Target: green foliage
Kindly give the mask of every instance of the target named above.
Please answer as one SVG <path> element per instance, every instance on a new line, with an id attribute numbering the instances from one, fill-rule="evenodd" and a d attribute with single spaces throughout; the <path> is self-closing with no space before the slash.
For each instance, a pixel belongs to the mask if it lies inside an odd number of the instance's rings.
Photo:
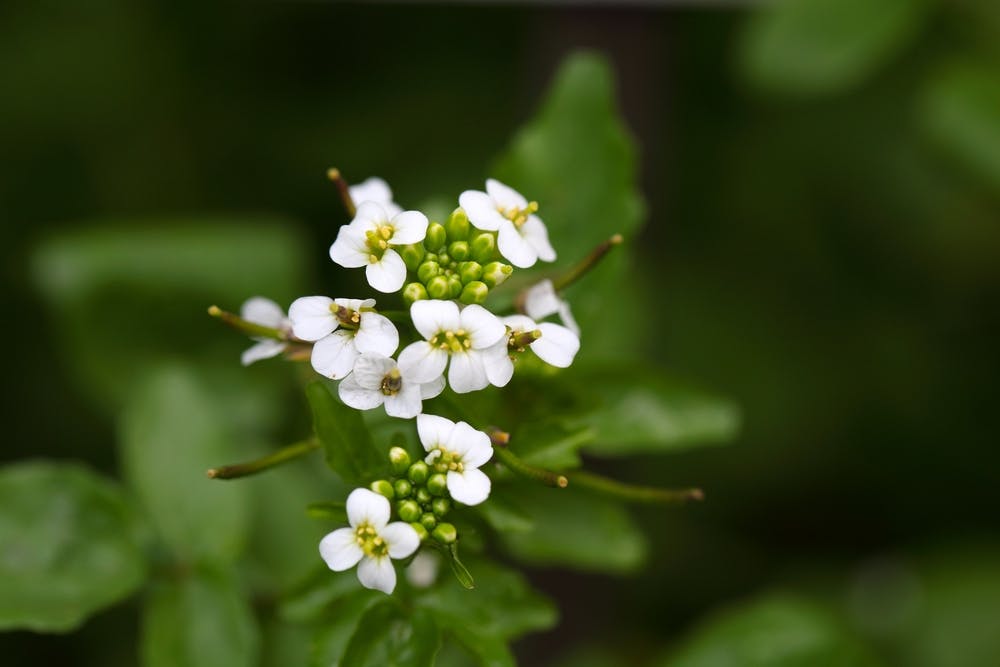
<path id="1" fill-rule="evenodd" d="M 125 494 L 119 486 L 77 465 L 27 462 L 8 466 L 0 470 L 0 629 L 28 629 L 36 631 L 63 632 L 73 630 L 89 615 L 130 595 L 146 578 L 146 562 L 137 535 L 135 519 Z"/>
<path id="2" fill-rule="evenodd" d="M 326 383 L 314 380 L 306 387 L 306 395 L 312 409 L 315 433 L 322 444 L 328 466 L 345 481 L 357 485 L 365 486 L 388 467 L 388 460 L 375 445 L 360 412 L 344 405 L 332 395 Z"/>
<path id="3" fill-rule="evenodd" d="M 818 95 L 842 92 L 862 82 L 907 47 L 922 26 L 927 13 L 928 0 L 782 0 L 752 16 L 746 26 L 742 48 L 741 65 L 748 80 L 765 91 L 799 95 Z"/>
<path id="4" fill-rule="evenodd" d="M 390 599 L 381 602 L 367 610 L 358 622 L 356 631 L 345 649 L 341 662 L 346 667 L 425 667 L 432 664 L 441 642 L 441 633 L 428 612 L 419 609 L 410 613 L 405 613 L 396 600 Z"/>

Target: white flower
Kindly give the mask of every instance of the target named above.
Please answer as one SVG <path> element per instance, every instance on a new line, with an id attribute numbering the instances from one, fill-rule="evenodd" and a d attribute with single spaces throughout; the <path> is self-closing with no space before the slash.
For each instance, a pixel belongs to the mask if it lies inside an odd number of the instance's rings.
<path id="1" fill-rule="evenodd" d="M 330 256 L 334 262 L 347 268 L 366 267 L 366 276 L 370 285 L 375 289 L 387 293 L 396 292 L 402 287 L 406 277 L 406 267 L 403 260 L 393 247 L 421 242 L 425 237 L 428 224 L 427 216 L 417 211 L 405 211 L 390 217 L 383 206 L 370 200 L 358 205 L 355 217 L 349 225 L 342 226 L 335 241 L 330 248 Z"/>
<path id="2" fill-rule="evenodd" d="M 354 365 L 353 373 L 341 382 L 338 389 L 341 400 L 348 406 L 361 410 L 369 410 L 384 404 L 386 413 L 390 416 L 408 419 L 415 417 L 422 411 L 422 400 L 432 398 L 443 391 L 445 384 L 444 377 L 440 376 L 434 381 L 423 384 L 413 381 L 409 373 L 398 368 L 396 361 L 383 355 L 367 353 L 359 356 Z"/>
<path id="3" fill-rule="evenodd" d="M 341 528 L 326 535 L 319 544 L 320 555 L 332 571 L 344 571 L 358 564 L 358 578 L 363 586 L 391 594 L 396 585 L 396 574 L 390 559 L 402 559 L 408 557 L 419 547 L 420 539 L 415 530 L 405 522 L 388 523 L 390 516 L 390 504 L 386 498 L 367 489 L 360 488 L 352 491 L 347 500 L 346 507 L 350 528 Z"/>
<path id="4" fill-rule="evenodd" d="M 503 323 L 510 329 L 510 340 L 515 341 L 524 334 L 529 334 L 534 331 L 539 331 L 542 335 L 527 343 L 530 348 L 542 361 L 559 368 L 569 367 L 580 347 L 580 341 L 577 335 L 566 327 L 556 324 L 547 322 L 537 323 L 532 319 L 523 315 L 514 315 L 502 318 Z"/>
<path id="5" fill-rule="evenodd" d="M 428 454 L 425 461 L 434 471 L 446 473 L 448 491 L 454 500 L 467 505 L 477 505 L 488 498 L 491 488 L 490 478 L 478 468 L 491 459 L 493 452 L 489 437 L 462 421 L 456 423 L 435 415 L 422 414 L 417 417 L 418 432 L 421 442 Z"/>
<path id="6" fill-rule="evenodd" d="M 411 344 L 402 350 L 399 356 L 399 366 L 401 371 L 416 382 L 429 383 L 440 377 L 449 363 L 448 383 L 456 393 L 467 393 L 485 388 L 490 382 L 487 367 L 499 363 L 496 354 L 489 350 L 505 337 L 506 328 L 497 317 L 479 305 L 469 305 L 460 311 L 453 301 L 423 300 L 413 303 L 410 311 L 414 326 L 425 339 Z"/>
<path id="7" fill-rule="evenodd" d="M 292 327 L 282 308 L 275 301 L 262 297 L 252 297 L 243 303 L 241 307 L 240 316 L 244 321 L 288 332 Z M 256 344 L 244 351 L 241 356 L 242 365 L 247 366 L 257 361 L 274 357 L 282 353 L 287 348 L 287 342 L 270 338 L 255 337 Z"/>
<path id="8" fill-rule="evenodd" d="M 485 192 L 470 190 L 463 192 L 459 199 L 460 206 L 464 209 L 472 225 L 481 230 L 498 232 L 497 242 L 500 253 L 512 264 L 521 268 L 531 267 L 539 259 L 548 262 L 556 260 L 556 254 L 550 243 L 545 225 L 534 213 L 539 208 L 536 202 L 529 202 L 518 192 L 494 179 L 487 179 Z"/>
<path id="9" fill-rule="evenodd" d="M 402 212 L 402 208 L 394 202 L 392 192 L 388 184 L 383 179 L 376 177 L 371 177 L 360 183 L 349 187 L 349 193 L 352 201 L 356 207 L 365 202 L 373 202 L 381 205 L 389 217 L 394 217 Z"/>
<path id="10" fill-rule="evenodd" d="M 322 296 L 300 297 L 290 305 L 289 314 L 294 335 L 304 341 L 315 341 L 311 357 L 312 366 L 319 373 L 332 379 L 341 379 L 350 374 L 359 355 L 363 353 L 374 353 L 384 356 L 391 356 L 398 347 L 399 337 L 395 326 L 385 317 L 373 311 L 375 300 L 333 299 Z"/>
<path id="11" fill-rule="evenodd" d="M 537 321 L 554 314 L 558 314 L 563 324 L 579 337 L 580 329 L 572 315 L 568 302 L 558 296 L 551 281 L 546 279 L 532 286 L 526 291 L 523 306 L 524 312 L 531 318 Z"/>

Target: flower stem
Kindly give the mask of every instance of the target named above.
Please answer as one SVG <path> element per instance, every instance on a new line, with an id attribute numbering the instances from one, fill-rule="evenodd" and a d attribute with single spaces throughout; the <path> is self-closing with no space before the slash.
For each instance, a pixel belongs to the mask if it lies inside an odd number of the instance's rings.
<path id="1" fill-rule="evenodd" d="M 314 438 L 287 446 L 259 459 L 248 462 L 212 468 L 207 471 L 207 477 L 214 479 L 234 479 L 253 475 L 267 470 L 302 456 L 318 448 L 320 444 L 317 439 Z"/>
<path id="2" fill-rule="evenodd" d="M 353 218 L 356 213 L 356 206 L 350 194 L 348 184 L 340 172 L 338 168 L 330 168 L 327 172 L 327 176 L 336 186 L 340 195 L 343 204 L 348 215 Z"/>
<path id="3" fill-rule="evenodd" d="M 208 314 L 213 317 L 220 320 L 230 326 L 252 337 L 257 337 L 270 338 L 283 341 L 288 339 L 288 335 L 282 330 L 250 322 L 232 313 L 222 310 L 217 306 L 213 305 L 208 308 Z"/>
<path id="4" fill-rule="evenodd" d="M 507 446 L 510 437 L 508 433 L 491 427 L 487 432 L 490 437 L 497 459 L 517 474 L 533 479 L 551 487 L 566 488 L 568 481 L 564 475 L 527 464 L 513 453 Z"/>
<path id="5" fill-rule="evenodd" d="M 615 234 L 607 240 L 603 242 L 593 249 L 586 257 L 564 274 L 553 281 L 553 286 L 556 292 L 564 290 L 594 268 L 607 254 L 612 248 L 622 243 L 623 239 L 622 234 Z"/>

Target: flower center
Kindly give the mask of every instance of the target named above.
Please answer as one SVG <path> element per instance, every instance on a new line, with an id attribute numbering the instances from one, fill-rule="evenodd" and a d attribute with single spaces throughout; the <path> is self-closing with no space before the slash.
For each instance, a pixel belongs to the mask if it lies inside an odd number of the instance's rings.
<path id="1" fill-rule="evenodd" d="M 358 329 L 360 324 L 360 312 L 359 312 L 334 303 L 330 305 L 330 310 L 338 320 L 341 326 L 347 329 Z"/>
<path id="2" fill-rule="evenodd" d="M 387 555 L 388 551 L 388 546 L 384 540 L 379 536 L 374 527 L 365 522 L 356 528 L 356 542 L 367 556 L 378 557 Z"/>
<path id="3" fill-rule="evenodd" d="M 389 247 L 388 241 L 392 238 L 395 230 L 391 224 L 380 224 L 375 229 L 365 232 L 366 244 L 369 251 L 369 260 L 374 263 L 379 261 Z"/>
<path id="4" fill-rule="evenodd" d="M 455 331 L 440 331 L 430 340 L 430 344 L 435 347 L 444 350 L 450 354 L 468 351 L 472 346 L 472 342 L 467 331 L 463 329 Z"/>
<path id="5" fill-rule="evenodd" d="M 401 375 L 399 369 L 394 366 L 383 378 L 380 386 L 380 390 L 383 395 L 388 396 L 397 394 L 401 388 Z"/>
<path id="6" fill-rule="evenodd" d="M 445 473 L 450 471 L 454 471 L 460 473 L 464 472 L 464 464 L 462 460 L 461 455 L 439 446 L 428 455 L 429 462 L 436 472 Z"/>
<path id="7" fill-rule="evenodd" d="M 504 217 L 513 222 L 518 229 L 528 220 L 529 216 L 538 211 L 539 206 L 537 202 L 533 201 L 528 203 L 525 208 L 516 208 L 518 207 L 505 208 L 498 206 L 497 209 Z"/>

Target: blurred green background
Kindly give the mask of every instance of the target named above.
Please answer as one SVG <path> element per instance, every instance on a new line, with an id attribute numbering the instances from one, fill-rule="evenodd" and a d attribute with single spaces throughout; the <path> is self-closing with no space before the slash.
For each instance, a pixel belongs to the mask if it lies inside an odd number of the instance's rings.
<path id="1" fill-rule="evenodd" d="M 622 578 L 536 569 L 529 577 L 561 607 L 562 625 L 517 645 L 523 665 L 621 665 L 870 664 L 955 667 L 996 665 L 1000 659 L 1000 450 L 994 432 L 1000 329 L 1000 10 L 993 1 L 814 0 L 773 7 L 564 7 L 299 3 L 6 3 L 0 10 L 0 201 L 6 360 L 3 460 L 37 457 L 82 460 L 115 476 L 122 397 L 149 357 L 218 368 L 206 398 L 242 382 L 272 388 L 273 403 L 244 405 L 235 432 L 255 446 L 291 440 L 308 425 L 306 409 L 280 365 L 238 370 L 239 340 L 203 315 L 210 300 L 233 310 L 255 290 L 280 300 L 354 287 L 327 259 L 326 249 L 345 217 L 324 170 L 335 164 L 351 179 L 382 175 L 405 205 L 479 186 L 513 131 L 531 117 L 559 61 L 575 48 L 599 49 L 618 75 L 618 102 L 638 144 L 649 221 L 637 242 L 636 280 L 644 284 L 649 319 L 641 343 L 648 358 L 740 404 L 744 429 L 734 445 L 629 461 L 592 462 L 618 477 L 704 486 L 708 502 L 681 510 L 643 509 L 637 514 L 651 535 L 650 558 L 642 571 Z M 130 604 L 101 613 L 73 636 L 0 633 L 0 651 L 20 664 L 136 665 L 136 607 Z M 276 245 L 309 262 L 267 260 Z M 117 286 L 149 270 L 141 289 Z M 176 263 L 180 276 L 164 282 L 162 268 Z M 766 656 L 784 650 L 792 657 L 778 664 Z M 94 284 L 101 298 L 80 300 Z"/>

